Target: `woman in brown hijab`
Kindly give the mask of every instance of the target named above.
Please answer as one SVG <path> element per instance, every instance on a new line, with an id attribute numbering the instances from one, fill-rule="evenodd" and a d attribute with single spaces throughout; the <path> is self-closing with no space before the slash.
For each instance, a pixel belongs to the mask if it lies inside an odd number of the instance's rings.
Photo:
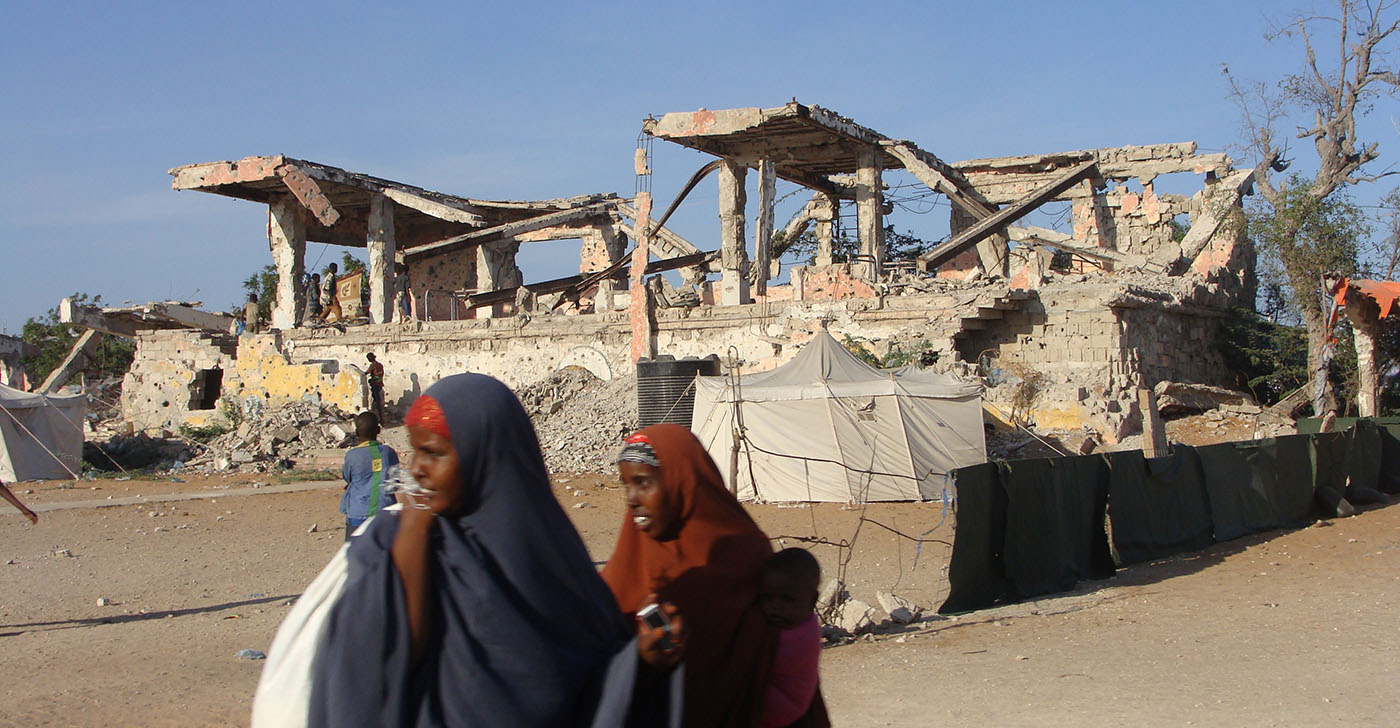
<path id="1" fill-rule="evenodd" d="M 772 551 L 767 537 L 724 486 L 719 471 L 699 441 L 685 427 L 659 423 L 629 437 L 617 462 L 621 480 L 626 488 L 628 507 L 613 555 L 601 573 L 624 613 L 631 615 L 654 600 L 673 603 L 685 621 L 684 659 L 685 673 L 683 725 L 696 728 L 752 727 L 760 725 L 777 633 L 768 626 L 756 600 L 761 572 Z M 822 718 L 812 725 L 825 725 L 825 709 L 817 709 Z M 819 693 L 813 707 L 822 706 Z"/>

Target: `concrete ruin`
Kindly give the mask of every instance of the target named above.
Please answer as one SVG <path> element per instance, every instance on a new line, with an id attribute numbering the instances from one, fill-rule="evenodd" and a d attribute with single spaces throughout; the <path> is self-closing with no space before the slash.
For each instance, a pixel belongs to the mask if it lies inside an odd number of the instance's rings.
<path id="1" fill-rule="evenodd" d="M 675 113 L 645 120 L 642 133 L 714 156 L 684 190 L 717 171 L 720 223 L 714 247 L 706 251 L 665 227 L 671 209 L 653 218 L 648 144 L 633 156 L 641 190 L 631 199 L 605 193 L 527 203 L 458 197 L 290 157 L 257 157 L 174 168 L 172 186 L 267 203 L 268 242 L 280 277 L 271 333 L 230 337 L 186 331 L 143 331 L 123 402 L 128 418 L 147 428 L 217 419 L 205 387 L 192 408 L 196 372 L 221 370 L 220 396 L 268 404 L 314 397 L 349 411 L 365 406 L 367 392 L 360 369 L 367 351 L 384 361 L 389 409 L 401 408 L 440 376 L 462 371 L 483 371 L 520 388 L 567 366 L 582 366 L 603 379 L 630 373 L 638 357 L 736 354 L 745 372 L 763 371 L 784 362 L 825 321 L 832 334 L 877 355 L 932 360 L 939 368 L 970 367 L 1016 385 L 991 389 L 989 412 L 1046 427 L 1093 427 L 1109 442 L 1137 430 L 1138 390 L 1164 380 L 1216 383 L 1223 368 L 1210 343 L 1227 308 L 1252 297 L 1253 253 L 1241 237 L 1238 215 L 1253 176 L 1222 154 L 1200 154 L 1190 142 L 948 162 L 908 141 L 889 138 L 825 109 L 794 103 L 783 106 Z M 308 241 L 367 248 L 371 305 L 364 325 L 303 326 L 305 245 Z M 912 265 L 885 260 L 886 176 L 901 169 L 951 203 L 950 238 Z M 565 238 L 582 239 L 578 276 L 526 283 L 514 261 L 522 244 Z M 774 225 L 775 183 L 779 178 L 811 190 L 811 198 L 786 225 Z M 1071 230 L 1057 231 L 1017 223 L 1051 200 L 1071 203 Z M 842 205 L 855 207 L 857 252 L 843 261 L 833 250 Z M 781 269 L 782 246 L 812 228 L 819 245 L 813 260 Z M 1158 177 L 1179 172 L 1198 175 L 1200 188 L 1191 197 L 1157 192 Z M 749 169 L 758 175 L 758 210 L 750 224 L 745 181 Z M 658 274 L 679 269 L 681 287 Z"/>
<path id="2" fill-rule="evenodd" d="M 19 389 L 27 389 L 27 377 L 21 360 L 37 355 L 37 348 L 29 344 L 19 337 L 0 334 L 0 384 Z"/>

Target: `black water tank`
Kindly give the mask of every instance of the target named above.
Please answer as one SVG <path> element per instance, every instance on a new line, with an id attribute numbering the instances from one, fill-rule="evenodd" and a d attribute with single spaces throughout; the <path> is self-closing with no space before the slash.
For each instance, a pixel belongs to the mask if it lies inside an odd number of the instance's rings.
<path id="1" fill-rule="evenodd" d="M 713 354 L 703 359 L 691 357 L 678 360 L 664 355 L 654 360 L 642 359 L 637 362 L 637 407 L 639 428 L 662 422 L 674 423 L 687 427 L 691 425 L 695 390 L 691 385 L 696 376 L 714 376 L 720 374 L 720 362 L 717 355 Z"/>

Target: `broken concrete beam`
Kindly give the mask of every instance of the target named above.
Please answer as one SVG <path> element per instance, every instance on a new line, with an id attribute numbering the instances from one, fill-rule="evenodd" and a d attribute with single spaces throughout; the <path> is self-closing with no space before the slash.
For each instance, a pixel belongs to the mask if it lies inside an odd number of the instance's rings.
<path id="1" fill-rule="evenodd" d="M 58 367 L 53 370 L 38 389 L 40 393 L 49 394 L 57 392 L 73 375 L 85 368 L 88 363 L 95 357 L 102 334 L 92 329 L 86 329 L 76 341 L 68 354 Z"/>
<path id="2" fill-rule="evenodd" d="M 956 205 L 977 220 L 991 216 L 995 211 L 995 207 L 989 203 L 960 174 L 943 164 L 940 170 L 932 162 L 942 162 L 907 143 L 885 145 L 885 150 L 903 163 L 908 171 L 932 190 L 944 194 Z M 1005 275 L 1007 271 L 1008 249 L 1006 237 L 995 233 L 977 244 L 979 262 L 986 274 L 993 275 Z"/>
<path id="3" fill-rule="evenodd" d="M 474 211 L 471 206 L 448 200 L 437 201 L 395 188 L 384 188 L 383 195 L 398 204 L 430 216 L 450 222 L 465 224 L 481 227 L 487 224 L 486 218 Z"/>
<path id="4" fill-rule="evenodd" d="M 1242 197 L 1252 185 L 1254 180 L 1254 170 L 1241 170 L 1211 185 L 1204 196 L 1198 213 L 1180 244 L 1181 257 L 1172 268 L 1178 273 L 1196 259 L 1206 248 L 1222 225 L 1238 207 Z"/>
<path id="5" fill-rule="evenodd" d="M 283 181 L 287 188 L 316 218 L 322 224 L 329 227 L 335 224 L 341 216 L 321 190 L 315 181 L 308 177 L 304 171 L 292 164 L 286 164 L 277 168 L 276 173 Z"/>
<path id="6" fill-rule="evenodd" d="M 1254 404 L 1252 397 L 1247 394 L 1219 387 L 1202 384 L 1161 381 L 1153 389 L 1159 410 L 1164 416 L 1213 410 L 1223 405 L 1233 405 Z"/>
<path id="7" fill-rule="evenodd" d="M 1065 190 L 1094 174 L 1095 162 L 1088 161 L 1063 174 L 1011 205 L 979 221 L 946 243 L 919 257 L 919 266 L 926 271 L 930 271 L 950 260 L 963 250 L 983 239 L 1002 230 L 1008 225 L 1049 201 Z"/>
<path id="8" fill-rule="evenodd" d="M 1159 412 L 1155 393 L 1150 389 L 1143 387 L 1138 389 L 1139 405 L 1142 415 L 1143 444 L 1142 449 L 1145 457 L 1152 458 L 1168 455 L 1170 451 L 1170 445 L 1161 416 Z"/>
<path id="9" fill-rule="evenodd" d="M 517 235 L 549 227 L 610 214 L 611 202 L 599 202 L 496 226 L 405 249 L 404 256 L 408 259 L 439 255 L 467 247 L 483 245 L 509 239 Z"/>

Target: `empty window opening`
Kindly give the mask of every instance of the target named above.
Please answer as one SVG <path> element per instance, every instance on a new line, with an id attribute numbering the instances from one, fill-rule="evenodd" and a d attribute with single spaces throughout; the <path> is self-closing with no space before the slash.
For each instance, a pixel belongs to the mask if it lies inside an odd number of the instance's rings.
<path id="1" fill-rule="evenodd" d="M 221 395 L 222 369 L 215 366 L 215 368 L 197 371 L 190 387 L 191 396 L 189 406 L 189 410 L 211 410 L 216 407 Z"/>

